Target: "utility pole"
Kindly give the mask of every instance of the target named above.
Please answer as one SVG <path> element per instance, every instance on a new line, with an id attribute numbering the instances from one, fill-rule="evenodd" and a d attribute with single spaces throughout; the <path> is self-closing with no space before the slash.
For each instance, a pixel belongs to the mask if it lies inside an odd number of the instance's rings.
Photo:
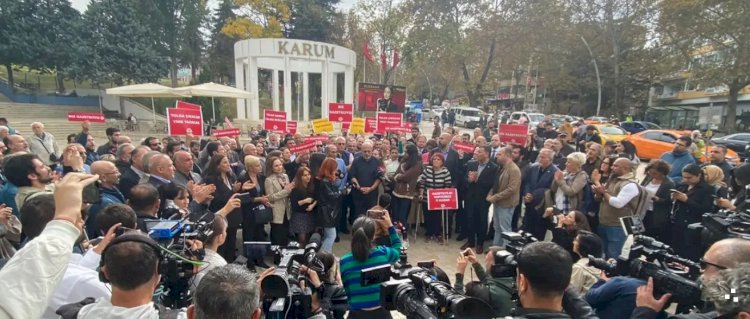
<path id="1" fill-rule="evenodd" d="M 602 92 L 601 81 L 598 66 L 595 58 L 591 49 L 589 45 L 585 39 L 582 35 L 578 35 L 586 47 L 590 55 L 592 63 L 593 63 L 597 80 L 597 90 L 598 88 L 597 105 L 596 116 L 599 116 L 601 107 L 601 102 Z"/>

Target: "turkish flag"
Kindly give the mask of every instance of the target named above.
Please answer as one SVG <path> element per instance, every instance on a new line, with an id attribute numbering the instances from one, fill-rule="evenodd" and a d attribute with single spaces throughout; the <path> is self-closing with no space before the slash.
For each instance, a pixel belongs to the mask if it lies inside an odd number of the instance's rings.
<path id="1" fill-rule="evenodd" d="M 365 58 L 371 62 L 374 62 L 375 60 L 369 49 L 369 43 L 367 42 L 365 42 L 363 46 L 363 54 Z"/>

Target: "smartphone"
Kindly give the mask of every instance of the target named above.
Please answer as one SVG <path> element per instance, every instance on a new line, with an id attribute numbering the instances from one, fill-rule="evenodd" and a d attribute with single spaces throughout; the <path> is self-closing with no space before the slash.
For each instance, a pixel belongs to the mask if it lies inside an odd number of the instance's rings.
<path id="1" fill-rule="evenodd" d="M 238 194 L 236 198 L 240 199 L 242 205 L 244 205 L 252 203 L 253 199 L 249 192 L 245 192 L 247 193 L 242 193 Z"/>
<path id="2" fill-rule="evenodd" d="M 674 189 L 670 189 L 669 191 L 670 193 L 679 192 L 678 190 Z"/>
<path id="3" fill-rule="evenodd" d="M 99 188 L 100 182 L 97 181 L 84 187 L 82 194 L 82 199 L 83 203 L 92 204 L 101 202 L 101 196 Z"/>
<path id="4" fill-rule="evenodd" d="M 383 219 L 384 215 L 388 212 L 384 210 L 368 210 L 367 213 L 368 217 L 375 219 Z"/>

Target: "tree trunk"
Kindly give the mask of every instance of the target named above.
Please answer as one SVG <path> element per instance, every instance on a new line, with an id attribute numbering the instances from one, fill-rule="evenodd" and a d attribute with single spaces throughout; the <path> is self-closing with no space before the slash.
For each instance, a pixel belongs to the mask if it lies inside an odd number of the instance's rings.
<path id="1" fill-rule="evenodd" d="M 480 78 L 476 85 L 472 88 L 471 80 L 466 63 L 462 60 L 461 66 L 465 84 L 467 96 L 469 99 L 470 107 L 474 107 L 481 108 L 481 102 L 483 84 L 486 80 L 494 57 L 496 44 L 496 40 L 494 37 L 491 42 L 486 63 L 485 64 Z"/>
<path id="2" fill-rule="evenodd" d="M 191 85 L 195 84 L 197 83 L 196 78 L 197 69 L 196 67 L 197 63 L 192 63 L 191 66 Z"/>
<path id="3" fill-rule="evenodd" d="M 56 67 L 56 77 L 57 87 L 57 91 L 61 93 L 65 93 L 66 90 L 64 82 L 64 77 L 62 73 L 60 71 L 61 68 L 60 67 Z"/>
<path id="4" fill-rule="evenodd" d="M 740 89 L 745 85 L 740 83 L 739 79 L 735 78 L 729 86 L 729 93 L 727 105 L 727 111 L 726 120 L 724 124 L 724 130 L 729 134 L 733 133 L 736 129 L 736 113 L 738 97 Z"/>
<path id="5" fill-rule="evenodd" d="M 7 75 L 8 73 L 8 84 L 11 90 L 12 93 L 14 89 L 14 80 L 13 71 L 11 63 L 7 63 L 5 64 Z"/>
<path id="6" fill-rule="evenodd" d="M 170 74 L 172 85 L 173 88 L 177 87 L 178 83 L 177 74 L 177 66 L 176 57 L 173 57 L 169 60 L 171 60 L 170 67 Z"/>

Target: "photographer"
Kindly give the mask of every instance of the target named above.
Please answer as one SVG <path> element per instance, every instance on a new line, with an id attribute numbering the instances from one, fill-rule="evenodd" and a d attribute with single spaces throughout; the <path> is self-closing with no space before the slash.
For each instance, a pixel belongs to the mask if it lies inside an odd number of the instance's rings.
<path id="1" fill-rule="evenodd" d="M 389 312 L 380 306 L 380 285 L 361 286 L 361 269 L 396 263 L 400 258 L 401 241 L 391 221 L 389 214 L 383 214 L 382 218 L 388 226 L 388 231 L 392 246 L 373 246 L 373 242 L 377 225 L 374 219 L 364 216 L 357 218 L 352 226 L 353 232 L 350 252 L 341 257 L 340 266 L 344 287 L 347 293 L 350 310 L 349 318 L 355 319 L 362 318 L 392 318 Z"/>
<path id="2" fill-rule="evenodd" d="M 260 319 L 262 315 L 258 297 L 260 286 L 253 273 L 238 265 L 226 265 L 212 270 L 206 274 L 197 287 L 193 300 L 193 304 L 187 308 L 187 319 L 214 319 L 237 318 Z"/>
<path id="3" fill-rule="evenodd" d="M 205 250 L 205 256 L 203 260 L 204 264 L 200 269 L 200 270 L 195 276 L 191 284 L 191 290 L 194 290 L 199 284 L 202 278 L 210 271 L 215 268 L 221 267 L 227 264 L 227 261 L 217 253 L 218 249 L 225 241 L 227 237 L 227 231 L 228 223 L 225 217 L 221 215 L 215 215 L 212 225 L 212 234 L 207 238 L 204 246 Z"/>
<path id="4" fill-rule="evenodd" d="M 747 284 L 750 279 L 750 264 L 745 263 L 739 265 L 735 268 L 720 271 L 718 275 L 714 278 L 706 282 L 702 290 L 704 297 L 716 307 L 716 312 L 723 318 L 745 319 L 750 318 L 750 288 Z"/>
<path id="5" fill-rule="evenodd" d="M 736 238 L 731 238 L 719 241 L 713 244 L 703 256 L 700 262 L 702 274 L 701 281 L 708 283 L 715 279 L 723 270 L 732 269 L 740 269 L 742 264 L 750 263 L 750 241 Z M 637 307 L 633 312 L 630 318 L 635 319 L 649 319 L 656 318 L 659 312 L 667 307 L 670 296 L 670 294 L 666 294 L 657 299 L 653 295 L 653 284 L 651 279 L 647 285 L 638 288 L 636 302 Z M 669 318 L 692 319 L 716 318 L 721 315 L 714 310 L 714 304 L 708 303 L 701 313 L 682 314 L 670 316 Z M 723 318 L 736 318 L 728 316 Z"/>
<path id="6" fill-rule="evenodd" d="M 507 277 L 497 278 L 488 276 L 484 269 L 478 261 L 475 252 L 470 248 L 459 254 L 457 261 L 457 266 L 456 281 L 454 287 L 458 292 L 463 293 L 464 291 L 463 283 L 464 275 L 467 263 L 471 263 L 473 271 L 475 272 L 478 280 L 483 283 L 487 290 L 488 302 L 493 309 L 496 317 L 500 317 L 509 315 L 513 307 L 512 299 L 514 279 L 513 277 Z M 492 269 L 495 262 L 494 254 L 499 250 L 493 245 L 485 256 L 485 265 L 486 269 Z M 469 291 L 467 284 L 467 295 L 471 295 Z M 480 296 L 473 296 L 482 298 Z"/>
<path id="7" fill-rule="evenodd" d="M 328 318 L 343 319 L 345 314 L 348 310 L 347 297 L 346 293 L 341 282 L 341 277 L 336 262 L 336 257 L 331 253 L 319 251 L 316 256 L 321 262 L 325 271 L 320 280 L 323 286 L 322 293 L 319 297 L 318 303 Z"/>
<path id="8" fill-rule="evenodd" d="M 587 256 L 593 256 L 597 258 L 603 258 L 603 251 L 601 239 L 595 234 L 589 231 L 579 231 L 573 242 L 573 250 L 579 257 L 578 261 L 573 265 L 570 286 L 574 288 L 578 293 L 585 294 L 598 280 L 602 271 L 594 267 L 588 265 L 589 261 Z"/>

